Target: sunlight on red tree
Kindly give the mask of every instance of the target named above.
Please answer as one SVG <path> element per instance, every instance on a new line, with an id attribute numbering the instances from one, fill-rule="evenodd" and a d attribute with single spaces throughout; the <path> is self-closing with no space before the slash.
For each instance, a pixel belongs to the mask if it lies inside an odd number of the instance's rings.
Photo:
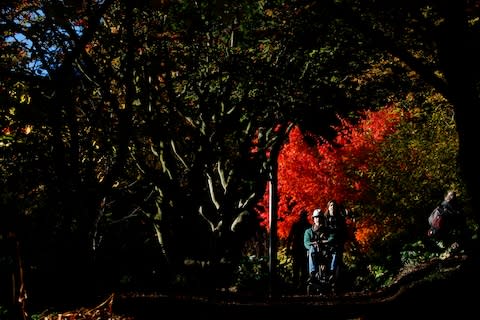
<path id="1" fill-rule="evenodd" d="M 336 137 L 330 142 L 309 132 L 302 132 L 300 128 L 294 126 L 289 135 L 288 141 L 283 147 L 278 158 L 278 236 L 282 239 L 286 238 L 292 225 L 298 218 L 301 210 L 311 212 L 318 207 L 324 210 L 327 202 L 331 199 L 346 205 L 354 203 L 363 197 L 368 186 L 366 181 L 361 179 L 362 175 L 372 164 L 379 160 L 377 151 L 381 142 L 390 134 L 394 133 L 397 127 L 408 115 L 401 109 L 392 104 L 377 111 L 368 110 L 359 113 L 359 120 L 354 123 L 339 117 L 340 125 L 332 127 L 337 131 Z M 369 234 L 374 233 L 378 226 L 365 222 L 356 225 L 356 239 L 362 243 L 367 243 Z M 268 189 L 262 203 L 264 208 L 268 208 Z M 268 222 L 268 212 L 260 212 L 264 221 Z"/>

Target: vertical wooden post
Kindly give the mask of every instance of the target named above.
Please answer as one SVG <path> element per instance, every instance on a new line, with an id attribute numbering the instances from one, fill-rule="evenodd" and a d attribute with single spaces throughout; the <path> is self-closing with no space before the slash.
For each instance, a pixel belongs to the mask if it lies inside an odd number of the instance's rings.
<path id="1" fill-rule="evenodd" d="M 269 228 L 270 232 L 269 237 L 269 294 L 271 298 L 276 295 L 278 291 L 277 288 L 278 281 L 277 276 L 277 249 L 278 245 L 277 226 L 277 171 L 276 158 L 272 161 L 269 185 Z"/>

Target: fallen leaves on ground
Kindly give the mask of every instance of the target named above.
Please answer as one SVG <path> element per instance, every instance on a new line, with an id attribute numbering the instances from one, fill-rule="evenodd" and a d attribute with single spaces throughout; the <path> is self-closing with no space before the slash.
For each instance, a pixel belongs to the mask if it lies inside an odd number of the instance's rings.
<path id="1" fill-rule="evenodd" d="M 49 314 L 41 314 L 37 319 L 44 320 L 100 320 L 98 319 L 107 320 L 134 320 L 134 318 L 132 317 L 121 315 L 115 315 L 112 310 L 112 307 L 114 299 L 114 294 L 112 294 L 103 302 L 97 306 L 93 308 L 81 308 L 77 310 L 70 311 L 66 311 L 61 313 L 57 312 L 53 312 Z"/>

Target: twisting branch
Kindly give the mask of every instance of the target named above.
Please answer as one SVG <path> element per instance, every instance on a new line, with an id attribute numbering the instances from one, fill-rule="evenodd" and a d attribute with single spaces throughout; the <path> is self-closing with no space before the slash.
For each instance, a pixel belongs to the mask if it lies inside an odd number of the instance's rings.
<path id="1" fill-rule="evenodd" d="M 217 163 L 217 169 L 220 180 L 224 193 L 225 194 L 227 190 L 227 185 L 228 185 L 226 180 L 225 179 L 224 171 L 223 171 L 221 167 L 221 163 L 219 160 Z"/>
<path id="2" fill-rule="evenodd" d="M 217 229 L 216 228 L 213 222 L 208 218 L 207 218 L 203 212 L 203 208 L 204 207 L 200 206 L 198 211 L 201 217 L 205 219 L 205 220 L 209 225 L 212 232 L 213 232 Z"/>
<path id="3" fill-rule="evenodd" d="M 217 210 L 220 208 L 220 204 L 219 203 L 216 199 L 214 189 L 213 182 L 212 178 L 208 172 L 207 175 L 207 181 L 210 195 L 211 199 Z"/>

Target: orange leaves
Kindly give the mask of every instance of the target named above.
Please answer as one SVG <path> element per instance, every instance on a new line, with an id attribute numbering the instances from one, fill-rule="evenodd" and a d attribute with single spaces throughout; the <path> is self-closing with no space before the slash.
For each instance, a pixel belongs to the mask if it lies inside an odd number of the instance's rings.
<path id="1" fill-rule="evenodd" d="M 362 251 L 369 247 L 372 240 L 376 235 L 380 234 L 380 230 L 381 226 L 372 219 L 370 218 L 363 219 L 356 224 L 355 233 L 355 239 L 359 246 Z"/>

